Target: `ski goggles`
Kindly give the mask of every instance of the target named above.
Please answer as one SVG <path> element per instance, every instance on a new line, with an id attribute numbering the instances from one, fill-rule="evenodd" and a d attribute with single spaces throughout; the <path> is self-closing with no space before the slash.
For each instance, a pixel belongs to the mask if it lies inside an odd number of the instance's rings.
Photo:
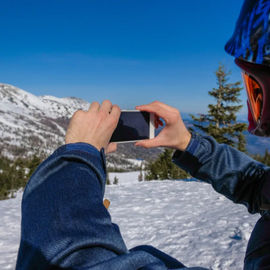
<path id="1" fill-rule="evenodd" d="M 255 64 L 238 59 L 236 59 L 235 62 L 242 70 L 242 75 L 246 90 L 248 99 L 248 116 L 249 124 L 248 131 L 254 135 L 263 136 L 270 136 L 270 68 L 266 66 Z"/>

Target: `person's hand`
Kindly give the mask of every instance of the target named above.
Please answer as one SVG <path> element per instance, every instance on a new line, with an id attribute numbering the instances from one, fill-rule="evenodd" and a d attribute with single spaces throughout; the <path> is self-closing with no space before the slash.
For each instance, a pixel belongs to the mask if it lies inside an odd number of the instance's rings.
<path id="1" fill-rule="evenodd" d="M 90 144 L 97 148 L 100 152 L 101 148 L 105 149 L 106 153 L 108 153 L 116 150 L 117 145 L 114 143 L 109 143 L 111 137 L 118 123 L 120 115 L 120 109 L 117 105 L 113 105 L 109 100 L 105 100 L 101 105 L 97 102 L 92 102 L 88 111 L 84 111 L 80 110 L 74 113 L 69 124 L 68 129 L 66 134 L 65 143 L 73 143 L 82 142 Z"/>
<path id="2" fill-rule="evenodd" d="M 179 112 L 176 108 L 172 107 L 158 101 L 156 101 L 146 105 L 136 106 L 136 109 L 142 111 L 146 111 L 151 113 L 155 113 L 155 128 L 164 125 L 160 119 L 161 117 L 165 122 L 165 126 L 156 138 L 145 140 L 139 141 L 134 145 L 146 148 L 160 147 L 159 146 L 167 147 L 183 151 L 187 148 L 191 138 L 191 135 L 184 123 Z"/>

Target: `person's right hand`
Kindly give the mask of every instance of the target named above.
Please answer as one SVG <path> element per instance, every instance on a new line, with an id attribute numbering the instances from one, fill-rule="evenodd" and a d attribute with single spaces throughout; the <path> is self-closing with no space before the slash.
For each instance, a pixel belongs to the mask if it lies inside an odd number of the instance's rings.
<path id="1" fill-rule="evenodd" d="M 160 146 L 172 148 L 178 150 L 185 151 L 191 139 L 191 135 L 184 123 L 178 110 L 175 108 L 165 104 L 158 101 L 155 101 L 151 103 L 146 105 L 136 106 L 136 109 L 142 111 L 146 111 L 151 113 L 155 113 L 155 125 L 156 129 L 159 125 L 162 125 L 160 118 L 164 119 L 165 123 L 165 126 L 156 138 L 145 140 L 139 141 L 134 145 L 146 148 L 160 147 Z"/>
<path id="2" fill-rule="evenodd" d="M 117 147 L 115 143 L 109 143 L 111 137 L 117 125 L 120 115 L 120 109 L 117 105 L 113 105 L 109 100 L 104 100 L 101 105 L 97 102 L 92 102 L 88 111 L 84 111 L 80 110 L 74 113 L 71 120 L 67 131 L 65 140 L 66 144 L 71 143 L 75 143 L 82 142 L 90 144 L 97 148 L 100 152 L 101 147 L 105 149 L 106 153 L 110 152 L 115 151 Z"/>

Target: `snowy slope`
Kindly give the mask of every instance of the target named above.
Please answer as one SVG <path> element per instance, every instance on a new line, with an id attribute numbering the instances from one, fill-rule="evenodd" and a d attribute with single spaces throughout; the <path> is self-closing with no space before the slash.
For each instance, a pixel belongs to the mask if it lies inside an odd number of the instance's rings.
<path id="1" fill-rule="evenodd" d="M 43 96 L 39 97 L 23 90 L 7 84 L 0 84 L 0 137 L 1 135 L 0 149 L 4 155 L 11 156 L 17 156 L 21 154 L 31 155 L 35 153 L 47 155 L 64 142 L 65 129 L 67 125 L 68 120 L 77 109 L 86 109 L 89 107 L 89 103 L 80 99 L 74 98 L 58 98 L 50 96 Z"/>
<path id="2" fill-rule="evenodd" d="M 214 269 L 235 270 L 242 269 L 245 250 L 249 236 L 259 215 L 251 216 L 243 206 L 236 205 L 213 191 L 210 185 L 197 182 L 173 181 L 167 181 L 137 182 L 138 172 L 131 173 L 110 173 L 111 181 L 116 175 L 119 179 L 119 185 L 113 185 L 107 186 L 105 197 L 111 200 L 111 205 L 109 209 L 113 222 L 118 223 L 122 234 L 128 248 L 143 244 L 150 244 L 170 254 L 188 266 L 198 265 Z M 0 229 L 0 269 L 14 269 L 20 233 L 20 210 L 21 192 L 16 198 L 0 202 L 0 214 L 1 218 Z"/>

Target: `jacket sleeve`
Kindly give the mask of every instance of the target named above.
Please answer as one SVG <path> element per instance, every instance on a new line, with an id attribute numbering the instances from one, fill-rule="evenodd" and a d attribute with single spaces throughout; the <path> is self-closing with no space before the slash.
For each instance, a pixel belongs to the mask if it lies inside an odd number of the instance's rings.
<path id="1" fill-rule="evenodd" d="M 248 243 L 244 264 L 244 270 L 270 269 L 270 215 L 269 211 L 265 211 L 261 218 L 259 219 L 254 228 Z"/>
<path id="2" fill-rule="evenodd" d="M 175 152 L 173 158 L 174 163 L 183 169 L 187 171 L 194 177 L 211 184 L 216 191 L 224 195 L 235 203 L 240 203 L 245 205 L 250 213 L 256 213 L 270 209 L 270 186 L 269 167 L 266 166 L 254 160 L 245 154 L 227 145 L 217 143 L 211 136 L 203 136 L 193 132 L 191 140 L 185 152 L 177 151 Z"/>
<path id="3" fill-rule="evenodd" d="M 21 239 L 16 268 L 17 270 L 44 269 L 51 269 L 52 266 L 71 269 L 80 269 L 90 267 L 103 261 L 113 259 L 118 255 L 127 253 L 127 249 L 124 243 L 117 225 L 113 224 L 110 216 L 103 204 L 106 174 L 105 169 L 105 159 L 103 149 L 100 153 L 94 146 L 82 143 L 64 145 L 57 150 L 49 158 L 40 165 L 29 181 L 25 189 L 22 202 Z"/>

